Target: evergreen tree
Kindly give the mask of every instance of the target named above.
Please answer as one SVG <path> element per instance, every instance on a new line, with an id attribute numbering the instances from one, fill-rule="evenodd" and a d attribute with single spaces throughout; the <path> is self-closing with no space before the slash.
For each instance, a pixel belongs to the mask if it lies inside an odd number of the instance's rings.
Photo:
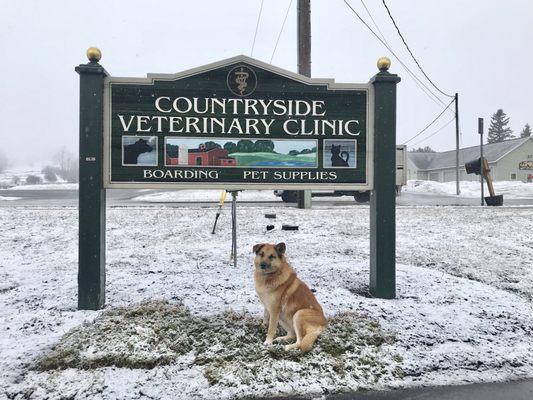
<path id="1" fill-rule="evenodd" d="M 491 117 L 490 128 L 489 126 L 488 132 L 487 143 L 494 143 L 501 142 L 508 139 L 514 138 L 512 130 L 508 127 L 509 119 L 502 109 L 498 109 L 496 113 Z"/>
<path id="2" fill-rule="evenodd" d="M 532 131 L 530 125 L 527 123 L 526 123 L 521 133 L 521 138 L 530 137 L 531 137 Z"/>

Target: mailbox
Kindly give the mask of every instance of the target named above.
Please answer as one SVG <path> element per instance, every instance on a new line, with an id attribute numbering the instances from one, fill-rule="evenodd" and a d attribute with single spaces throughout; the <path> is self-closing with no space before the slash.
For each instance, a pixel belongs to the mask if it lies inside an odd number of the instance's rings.
<path id="1" fill-rule="evenodd" d="M 481 173 L 481 158 L 478 158 L 478 159 L 470 161 L 465 163 L 465 167 L 467 174 L 470 174 L 475 173 L 476 175 L 480 175 Z"/>

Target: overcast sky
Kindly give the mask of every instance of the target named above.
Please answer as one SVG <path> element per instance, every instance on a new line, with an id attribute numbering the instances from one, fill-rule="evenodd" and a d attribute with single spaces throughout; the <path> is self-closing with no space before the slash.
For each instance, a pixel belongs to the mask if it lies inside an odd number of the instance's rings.
<path id="1" fill-rule="evenodd" d="M 0 0 L 0 52 L 2 56 L 0 88 L 0 134 L 3 151 L 16 163 L 46 162 L 57 148 L 63 145 L 77 152 L 78 132 L 78 75 L 73 71 L 76 65 L 87 62 L 84 51 L 90 46 L 98 46 L 104 54 L 101 63 L 111 75 L 141 77 L 151 72 L 173 73 L 240 54 L 250 55 L 261 0 L 129 1 L 52 1 Z M 502 107 L 510 118 L 511 127 L 517 136 L 526 122 L 533 124 L 533 80 L 529 75 L 533 62 L 533 0 L 497 0 L 388 0 L 388 4 L 409 45 L 432 80 L 446 93 L 459 93 L 462 146 L 478 144 L 477 117 L 484 117 L 486 128 L 492 113 Z M 366 82 L 377 72 L 375 60 L 384 55 L 392 59 L 391 71 L 403 77 L 398 87 L 398 143 L 402 143 L 426 126 L 443 108 L 428 98 L 393 57 L 354 16 L 341 0 L 312 0 L 312 77 L 333 78 L 339 82 Z M 286 11 L 290 0 L 265 0 L 253 57 L 269 62 Z M 296 71 L 296 0 L 294 0 L 272 64 Z M 366 4 L 393 49 L 412 71 L 421 76 L 399 39 L 380 0 L 366 0 Z M 442 150 L 455 148 L 453 123 L 431 138 L 417 143 L 454 117 L 448 111 L 440 121 L 410 143 Z M 360 0 L 349 0 L 354 8 L 371 24 Z"/>

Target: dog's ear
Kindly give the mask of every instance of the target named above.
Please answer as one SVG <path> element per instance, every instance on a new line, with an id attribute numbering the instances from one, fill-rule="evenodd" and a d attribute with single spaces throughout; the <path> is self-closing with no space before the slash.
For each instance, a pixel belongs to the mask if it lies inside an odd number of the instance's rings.
<path id="1" fill-rule="evenodd" d="M 253 247 L 253 251 L 256 255 L 260 250 L 265 244 L 263 243 L 259 243 L 261 244 L 255 244 Z"/>
<path id="2" fill-rule="evenodd" d="M 286 247 L 285 243 L 281 242 L 282 243 L 278 243 L 275 247 L 275 249 L 279 256 L 281 256 L 285 253 L 286 249 Z"/>

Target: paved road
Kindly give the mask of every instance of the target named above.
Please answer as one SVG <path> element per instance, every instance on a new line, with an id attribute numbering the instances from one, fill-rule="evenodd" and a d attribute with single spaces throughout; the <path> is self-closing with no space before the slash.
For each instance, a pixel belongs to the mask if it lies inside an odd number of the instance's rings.
<path id="1" fill-rule="evenodd" d="M 78 206 L 78 190 L 0 190 L 0 197 L 16 197 L 20 200 L 0 200 L 0 207 L 21 206 Z M 153 206 L 162 205 L 180 207 L 189 206 L 193 203 L 197 205 L 211 205 L 215 202 L 193 202 L 188 201 L 172 202 L 141 202 L 133 199 L 137 196 L 160 192 L 164 190 L 115 189 L 107 191 L 107 202 L 109 206 L 123 206 L 134 205 Z M 480 199 L 464 198 L 431 194 L 402 193 L 397 199 L 397 205 L 402 206 L 480 206 Z M 324 206 L 335 206 L 358 205 L 351 197 L 322 197 L 313 199 L 314 204 Z M 282 207 L 295 205 L 284 203 L 277 199 L 272 201 L 245 201 L 239 200 L 239 204 L 246 206 L 252 206 L 258 203 L 264 205 Z M 504 199 L 504 206 L 533 206 L 533 199 Z"/>
<path id="2" fill-rule="evenodd" d="M 470 385 L 452 386 L 430 387 L 403 390 L 385 391 L 363 392 L 325 396 L 325 400 L 533 400 L 533 381 L 529 380 L 527 381 L 522 381 L 499 383 L 475 384 Z M 288 397 L 284 398 L 275 398 L 278 400 L 298 400 L 311 399 L 308 397 Z M 314 397 L 320 399 L 324 397 Z"/>

